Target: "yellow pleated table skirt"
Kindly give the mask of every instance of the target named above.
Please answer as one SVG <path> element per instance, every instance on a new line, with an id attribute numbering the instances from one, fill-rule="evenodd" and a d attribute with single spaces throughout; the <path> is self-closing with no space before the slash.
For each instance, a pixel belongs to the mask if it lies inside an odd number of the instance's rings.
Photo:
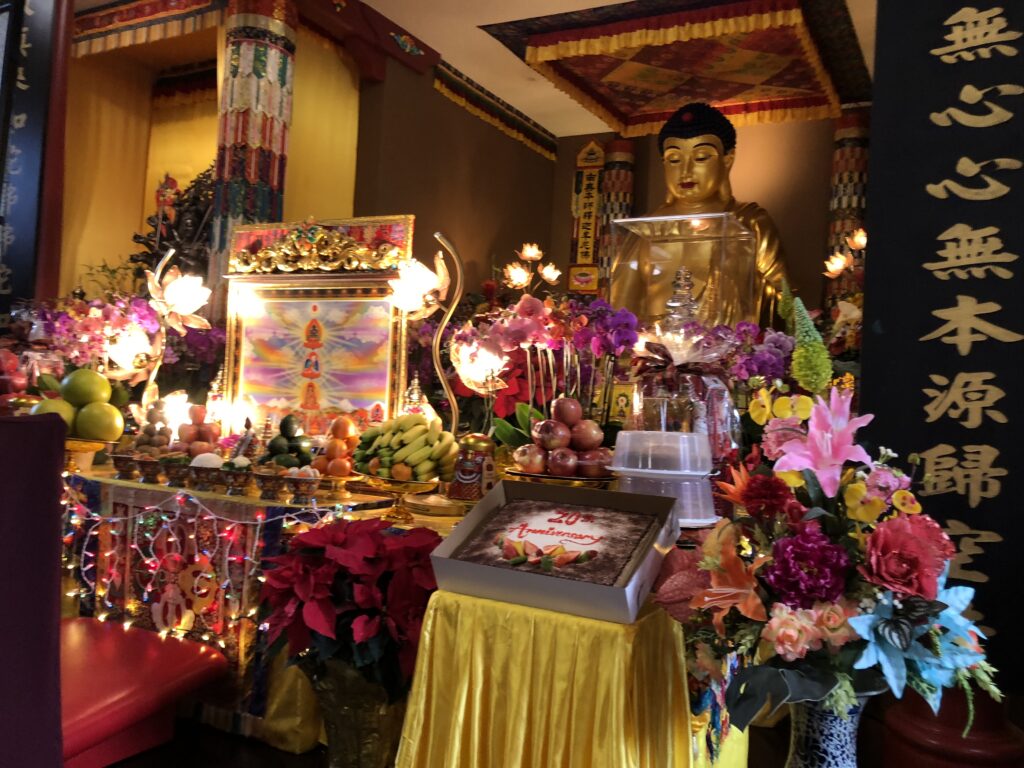
<path id="1" fill-rule="evenodd" d="M 428 605 L 396 768 L 702 768 L 707 765 L 706 754 L 691 752 L 695 742 L 703 751 L 704 735 L 691 732 L 681 627 L 661 610 L 648 604 L 633 625 L 617 624 L 440 591 Z M 747 763 L 747 736 L 733 728 L 715 765 L 720 768 L 740 768 Z"/>

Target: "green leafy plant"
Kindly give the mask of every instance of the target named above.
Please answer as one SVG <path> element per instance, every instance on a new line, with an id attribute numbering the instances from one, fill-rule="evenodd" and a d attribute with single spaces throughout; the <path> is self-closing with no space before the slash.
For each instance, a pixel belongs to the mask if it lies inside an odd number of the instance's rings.
<path id="1" fill-rule="evenodd" d="M 526 403 L 518 403 L 515 408 L 516 426 L 505 419 L 499 418 L 494 418 L 494 438 L 501 444 L 513 449 L 533 442 L 530 432 L 533 420 L 542 420 L 544 417 L 542 413 Z"/>

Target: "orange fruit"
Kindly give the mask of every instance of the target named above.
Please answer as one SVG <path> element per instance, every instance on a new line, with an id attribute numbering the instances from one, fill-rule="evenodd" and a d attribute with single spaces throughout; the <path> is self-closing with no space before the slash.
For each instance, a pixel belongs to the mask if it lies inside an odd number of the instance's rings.
<path id="1" fill-rule="evenodd" d="M 348 451 L 350 453 L 354 452 L 360 441 L 359 435 L 354 434 L 344 439 L 347 445 Z"/>
<path id="2" fill-rule="evenodd" d="M 349 454 L 349 447 L 345 440 L 339 439 L 332 439 L 327 442 L 325 453 L 327 459 L 332 460 L 345 457 Z"/>
<path id="3" fill-rule="evenodd" d="M 347 416 L 338 416 L 332 424 L 330 428 L 331 433 L 334 438 L 346 438 L 354 435 L 358 435 L 358 430 L 354 422 Z"/>
<path id="4" fill-rule="evenodd" d="M 337 458 L 330 461 L 327 467 L 327 475 L 335 477 L 344 477 L 351 474 L 352 464 L 348 459 L 342 458 Z"/>
<path id="5" fill-rule="evenodd" d="M 330 460 L 325 456 L 318 456 L 311 462 L 310 466 L 318 471 L 322 474 L 326 473 L 327 468 Z"/>

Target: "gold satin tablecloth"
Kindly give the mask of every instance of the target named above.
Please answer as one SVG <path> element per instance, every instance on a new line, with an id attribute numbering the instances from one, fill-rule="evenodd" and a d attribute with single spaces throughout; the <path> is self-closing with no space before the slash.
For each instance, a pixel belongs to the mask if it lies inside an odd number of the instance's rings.
<path id="1" fill-rule="evenodd" d="M 633 625 L 623 625 L 440 591 L 436 592 L 428 605 L 396 768 L 702 768 L 708 763 L 704 754 L 693 757 L 681 627 L 661 610 L 648 604 Z M 724 744 L 716 768 L 743 768 L 747 759 L 747 735 L 733 728 Z M 703 751 L 703 733 L 696 736 Z"/>

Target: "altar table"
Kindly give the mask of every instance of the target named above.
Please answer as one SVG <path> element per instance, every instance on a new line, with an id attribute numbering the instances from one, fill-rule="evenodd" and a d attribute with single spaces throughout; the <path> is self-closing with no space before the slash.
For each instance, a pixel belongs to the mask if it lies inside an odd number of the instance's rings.
<path id="1" fill-rule="evenodd" d="M 692 744 L 704 745 L 703 734 L 691 733 L 681 627 L 662 610 L 647 604 L 634 624 L 624 625 L 440 591 L 431 598 L 426 615 L 396 768 L 697 768 L 707 765 L 706 754 L 692 755 Z M 716 764 L 717 768 L 741 768 L 747 760 L 747 735 L 732 728 Z"/>
<path id="2" fill-rule="evenodd" d="M 310 684 L 297 668 L 286 667 L 284 655 L 269 659 L 257 625 L 261 558 L 277 554 L 286 541 L 281 521 L 288 517 L 313 524 L 323 514 L 339 513 L 352 520 L 391 512 L 394 498 L 386 493 L 353 493 L 318 509 L 249 497 L 173 488 L 114 478 L 109 468 L 98 468 L 69 476 L 68 483 L 82 505 L 100 518 L 88 520 L 77 533 L 70 532 L 66 541 L 78 569 L 66 571 L 65 592 L 88 586 L 81 598 L 68 596 L 64 608 L 65 616 L 96 616 L 150 630 L 173 632 L 194 641 L 217 646 L 230 662 L 230 673 L 217 690 L 208 692 L 193 710 L 197 718 L 215 727 L 261 740 L 296 754 L 315 747 L 321 730 L 319 714 Z M 460 518 L 418 517 L 400 525 L 430 527 L 445 536 Z M 166 521 L 146 510 L 161 506 L 167 511 L 181 505 L 182 512 Z M 80 566 L 86 566 L 87 586 Z"/>

